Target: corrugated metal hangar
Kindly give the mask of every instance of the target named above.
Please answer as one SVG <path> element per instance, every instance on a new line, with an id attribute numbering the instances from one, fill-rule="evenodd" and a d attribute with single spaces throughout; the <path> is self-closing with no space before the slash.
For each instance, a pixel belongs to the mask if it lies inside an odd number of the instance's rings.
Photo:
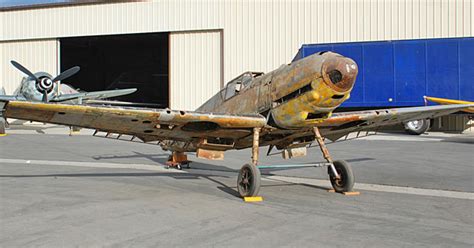
<path id="1" fill-rule="evenodd" d="M 140 102 L 150 102 L 177 109 L 193 110 L 220 89 L 226 82 L 248 70 L 266 72 L 290 62 L 303 44 L 312 44 L 346 42 L 461 37 L 472 37 L 474 33 L 473 0 L 373 0 L 355 1 L 347 0 L 256 1 L 241 0 L 225 1 L 200 1 L 196 0 L 182 1 L 165 0 L 161 1 L 125 1 L 102 3 L 91 1 L 87 3 L 21 8 L 4 8 L 0 13 L 0 85 L 10 94 L 19 85 L 22 75 L 10 65 L 9 60 L 16 60 L 34 71 L 45 71 L 55 74 L 74 65 L 81 65 L 81 72 L 65 81 L 71 85 L 86 90 L 113 88 L 138 87 L 139 91 L 125 99 Z"/>

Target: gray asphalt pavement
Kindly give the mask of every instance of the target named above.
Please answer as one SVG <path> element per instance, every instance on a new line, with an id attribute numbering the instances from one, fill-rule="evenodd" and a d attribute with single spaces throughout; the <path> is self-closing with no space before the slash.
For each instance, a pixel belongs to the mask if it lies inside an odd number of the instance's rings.
<path id="1" fill-rule="evenodd" d="M 265 199 L 259 203 L 245 203 L 235 195 L 237 170 L 250 159 L 250 150 L 227 152 L 225 161 L 208 161 L 189 156 L 192 168 L 181 171 L 163 169 L 163 164 L 168 154 L 156 146 L 111 140 L 83 135 L 68 137 L 64 128 L 56 132 L 11 132 L 8 136 L 0 137 L 0 247 L 136 246 L 141 247 L 234 247 L 239 246 L 264 247 L 472 247 L 474 243 L 474 168 L 474 135 L 449 135 L 438 133 L 417 137 L 400 134 L 386 134 L 330 145 L 329 149 L 336 159 L 345 159 L 351 163 L 361 195 L 349 196 L 328 192 L 325 168 L 308 168 L 277 170 L 265 170 L 260 193 Z M 311 148 L 307 157 L 286 161 L 279 156 L 268 157 L 262 156 L 261 164 L 307 163 L 321 160 L 318 148 Z M 266 148 L 261 148 L 261 154 L 266 154 Z"/>

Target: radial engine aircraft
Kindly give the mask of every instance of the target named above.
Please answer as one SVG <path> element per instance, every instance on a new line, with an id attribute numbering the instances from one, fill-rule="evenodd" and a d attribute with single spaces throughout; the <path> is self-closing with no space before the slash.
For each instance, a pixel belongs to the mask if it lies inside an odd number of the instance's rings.
<path id="1" fill-rule="evenodd" d="M 266 74 L 258 72 L 246 72 L 229 82 L 223 89 L 194 111 L 162 109 L 146 109 L 111 106 L 101 107 L 52 103 L 38 103 L 19 101 L 4 101 L 0 108 L 6 117 L 90 128 L 106 133 L 106 137 L 138 139 L 144 142 L 156 142 L 165 150 L 172 151 L 168 163 L 172 166 L 180 167 L 188 162 L 186 152 L 196 152 L 197 157 L 209 159 L 223 159 L 225 150 L 251 148 L 251 161 L 240 168 L 237 181 L 237 189 L 242 197 L 255 196 L 259 192 L 261 177 L 258 163 L 259 153 L 259 146 L 269 146 L 269 152 L 276 148 L 287 158 L 306 154 L 306 149 L 309 145 L 317 143 L 326 161 L 317 165 L 327 166 L 330 181 L 336 192 L 347 192 L 352 190 L 354 183 L 354 176 L 350 165 L 342 160 L 333 160 L 326 147 L 325 141 L 342 139 L 351 133 L 377 129 L 381 126 L 396 124 L 415 119 L 431 118 L 451 113 L 473 105 L 459 105 L 416 107 L 333 113 L 336 108 L 349 98 L 358 72 L 357 64 L 351 59 L 332 52 L 321 52 L 281 67 Z"/>
<path id="2" fill-rule="evenodd" d="M 78 104 L 86 103 L 87 100 L 91 99 L 95 100 L 120 96 L 130 94 L 136 91 L 136 88 L 101 91 L 87 92 L 80 92 L 66 84 L 60 84 L 61 80 L 68 78 L 79 72 L 80 68 L 79 66 L 72 67 L 53 78 L 48 72 L 41 72 L 33 73 L 21 64 L 15 61 L 11 61 L 12 65 L 17 69 L 28 76 L 23 78 L 19 87 L 15 91 L 13 95 L 6 95 L 3 89 L 0 93 L 0 101 L 8 101 L 59 102 L 80 103 Z M 6 122 L 4 118 L 0 118 L 0 134 L 4 134 Z"/>

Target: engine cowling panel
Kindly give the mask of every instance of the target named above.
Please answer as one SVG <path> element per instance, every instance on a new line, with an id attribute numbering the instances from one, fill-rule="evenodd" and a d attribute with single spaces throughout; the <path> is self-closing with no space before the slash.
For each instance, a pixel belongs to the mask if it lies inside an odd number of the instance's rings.
<path id="1" fill-rule="evenodd" d="M 274 101 L 274 106 L 271 111 L 273 120 L 277 126 L 288 129 L 299 128 L 314 125 L 322 121 L 330 116 L 333 110 L 339 106 L 350 97 L 350 91 L 352 90 L 358 71 L 356 63 L 352 60 L 334 53 L 330 53 L 311 58 L 315 60 L 321 59 L 319 63 L 315 61 L 302 62 L 298 67 L 303 68 L 307 67 L 308 65 L 313 66 L 314 71 L 314 77 L 310 82 L 303 84 L 300 82 L 291 82 L 295 85 L 299 85 L 299 88 L 290 92 Z"/>

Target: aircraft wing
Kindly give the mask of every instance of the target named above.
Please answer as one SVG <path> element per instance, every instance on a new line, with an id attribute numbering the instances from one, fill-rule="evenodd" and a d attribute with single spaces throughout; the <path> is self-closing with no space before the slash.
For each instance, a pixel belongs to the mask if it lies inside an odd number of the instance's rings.
<path id="1" fill-rule="evenodd" d="M 22 97 L 24 96 L 10 95 L 0 95 L 0 101 L 26 101 L 26 98 Z"/>
<path id="2" fill-rule="evenodd" d="M 138 90 L 135 88 L 131 88 L 129 89 L 110 90 L 102 91 L 84 92 L 80 93 L 68 94 L 64 94 L 50 99 L 51 102 L 61 102 L 71 100 L 80 99 L 84 100 L 91 99 L 101 99 L 114 97 L 118 96 L 127 95 L 133 93 Z"/>
<path id="3" fill-rule="evenodd" d="M 435 106 L 413 107 L 404 108 L 382 109 L 362 111 L 344 112 L 335 113 L 329 118 L 317 125 L 324 130 L 323 135 L 333 141 L 349 133 L 353 132 L 369 130 L 375 130 L 382 126 L 392 125 L 412 120 L 431 118 L 441 116 L 460 111 L 466 108 L 474 106 L 474 104 L 459 104 L 455 105 Z"/>
<path id="4" fill-rule="evenodd" d="M 260 115 L 230 115 L 194 112 L 190 111 L 176 111 L 165 109 L 148 109 L 117 107 L 99 107 L 80 105 L 73 105 L 53 103 L 38 103 L 18 101 L 11 101 L 6 103 L 4 115 L 8 118 L 21 119 L 95 129 L 101 131 L 113 133 L 132 135 L 141 139 L 145 142 L 159 140 L 167 140 L 188 141 L 194 138 L 207 137 L 232 138 L 238 139 L 250 135 L 253 127 L 263 127 L 266 123 L 266 118 Z"/>
<path id="5" fill-rule="evenodd" d="M 430 101 L 441 104 L 445 105 L 454 104 L 474 104 L 474 102 L 465 101 L 459 100 L 450 99 L 431 97 L 426 96 L 424 97 L 425 101 Z M 465 109 L 462 111 L 470 113 L 474 113 L 474 107 L 470 107 L 470 108 Z"/>

